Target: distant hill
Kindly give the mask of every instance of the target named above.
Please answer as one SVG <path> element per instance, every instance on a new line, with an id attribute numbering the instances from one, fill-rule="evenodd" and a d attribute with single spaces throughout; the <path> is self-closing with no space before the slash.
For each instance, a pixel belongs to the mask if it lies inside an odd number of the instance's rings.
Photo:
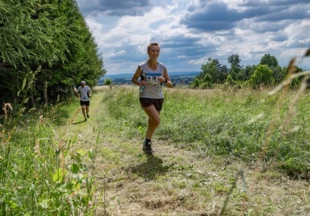
<path id="1" fill-rule="evenodd" d="M 108 78 L 112 80 L 115 79 L 127 79 L 132 77 L 134 75 L 132 74 L 111 74 L 113 75 L 106 74 L 106 75 L 100 78 L 98 82 L 103 81 Z M 193 71 L 190 71 L 186 72 L 169 72 L 169 76 L 171 77 L 176 76 L 180 77 L 181 76 L 196 76 L 201 72 Z"/>
<path id="2" fill-rule="evenodd" d="M 199 72 L 189 71 L 187 72 L 169 72 L 169 74 L 171 81 L 175 84 L 181 83 L 182 84 L 188 84 L 192 82 L 195 77 L 199 74 Z M 111 75 L 107 74 L 99 79 L 98 84 L 99 85 L 103 85 L 105 79 L 111 79 L 113 84 L 131 84 L 131 79 L 133 75 L 134 74 L 115 74 Z"/>

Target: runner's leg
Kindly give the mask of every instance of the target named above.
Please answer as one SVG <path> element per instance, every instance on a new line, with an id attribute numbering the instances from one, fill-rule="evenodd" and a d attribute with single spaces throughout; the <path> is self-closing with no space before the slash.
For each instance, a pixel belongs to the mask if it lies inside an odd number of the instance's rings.
<path id="1" fill-rule="evenodd" d="M 86 107 L 85 105 L 82 105 L 82 112 L 85 120 L 87 120 L 85 111 Z"/>
<path id="2" fill-rule="evenodd" d="M 88 119 L 89 117 L 89 106 L 86 106 L 86 115 Z"/>
<path id="3" fill-rule="evenodd" d="M 145 107 L 143 108 L 146 113 L 147 114 L 149 118 L 148 122 L 148 126 L 146 134 L 146 138 L 150 140 L 151 140 L 154 133 L 157 128 L 160 124 L 160 111 L 156 110 L 155 106 L 153 105 L 149 105 L 151 106 Z"/>

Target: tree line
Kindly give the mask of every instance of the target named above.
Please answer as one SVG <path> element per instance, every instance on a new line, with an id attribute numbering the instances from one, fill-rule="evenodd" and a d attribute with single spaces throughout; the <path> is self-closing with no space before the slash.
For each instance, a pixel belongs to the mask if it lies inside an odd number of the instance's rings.
<path id="1" fill-rule="evenodd" d="M 222 65 L 217 59 L 209 58 L 208 59 L 207 63 L 202 65 L 200 74 L 197 76 L 191 84 L 191 88 L 210 88 L 214 87 L 214 84 L 221 84 L 237 86 L 241 87 L 245 86 L 249 86 L 255 88 L 263 85 L 267 86 L 274 85 L 281 83 L 290 73 L 297 73 L 302 71 L 302 69 L 293 64 L 293 62 L 286 67 L 279 66 L 278 61 L 275 56 L 269 55 L 271 54 L 266 54 L 262 57 L 259 65 L 249 65 L 245 66 L 241 65 L 241 60 L 238 54 L 234 54 L 229 56 L 227 60 L 230 65 L 230 69 L 227 68 L 226 65 Z M 300 78 L 296 78 L 291 84 L 291 86 L 297 86 L 300 82 Z"/>
<path id="2" fill-rule="evenodd" d="M 85 80 L 89 86 L 96 85 L 98 79 L 106 73 L 101 55 L 98 52 L 98 48 L 90 31 L 74 0 L 6 0 L 0 2 L 0 93 L 1 91 L 0 100 L 1 104 L 5 102 L 24 105 L 31 108 L 41 104 L 54 103 L 57 101 L 67 99 L 72 96 L 72 92 L 73 86 L 77 85 L 81 80 Z"/>

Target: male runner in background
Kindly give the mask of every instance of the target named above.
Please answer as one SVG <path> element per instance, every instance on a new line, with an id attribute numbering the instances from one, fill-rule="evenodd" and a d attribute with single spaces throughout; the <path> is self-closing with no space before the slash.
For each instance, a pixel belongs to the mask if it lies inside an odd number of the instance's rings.
<path id="1" fill-rule="evenodd" d="M 76 93 L 77 98 L 79 93 L 80 95 L 80 103 L 82 110 L 82 112 L 85 120 L 86 122 L 88 117 L 89 119 L 89 112 L 90 98 L 89 98 L 92 94 L 92 92 L 89 86 L 87 86 L 85 81 L 81 81 L 81 87 L 80 85 Z"/>

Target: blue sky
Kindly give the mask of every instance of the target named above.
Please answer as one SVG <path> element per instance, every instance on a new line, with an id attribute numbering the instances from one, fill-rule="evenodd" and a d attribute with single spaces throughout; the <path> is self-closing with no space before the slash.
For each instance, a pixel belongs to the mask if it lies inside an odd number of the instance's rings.
<path id="1" fill-rule="evenodd" d="M 206 63 L 209 57 L 216 59 L 230 68 L 227 58 L 233 54 L 238 54 L 241 60 L 241 65 L 257 65 L 264 54 L 270 54 L 276 57 L 281 66 L 286 66 L 291 58 L 297 57 L 299 67 L 310 69 L 310 62 L 309 58 L 302 59 L 301 57 L 310 46 L 310 0 L 76 0 L 80 10 L 85 19 L 88 26 L 94 37 L 104 61 L 104 66 L 109 75 L 122 73 L 133 74 L 139 63 L 147 59 L 146 48 L 149 42 L 158 42 L 162 46 L 159 60 L 165 64 L 170 72 L 195 71 L 199 72 L 202 64 Z"/>

